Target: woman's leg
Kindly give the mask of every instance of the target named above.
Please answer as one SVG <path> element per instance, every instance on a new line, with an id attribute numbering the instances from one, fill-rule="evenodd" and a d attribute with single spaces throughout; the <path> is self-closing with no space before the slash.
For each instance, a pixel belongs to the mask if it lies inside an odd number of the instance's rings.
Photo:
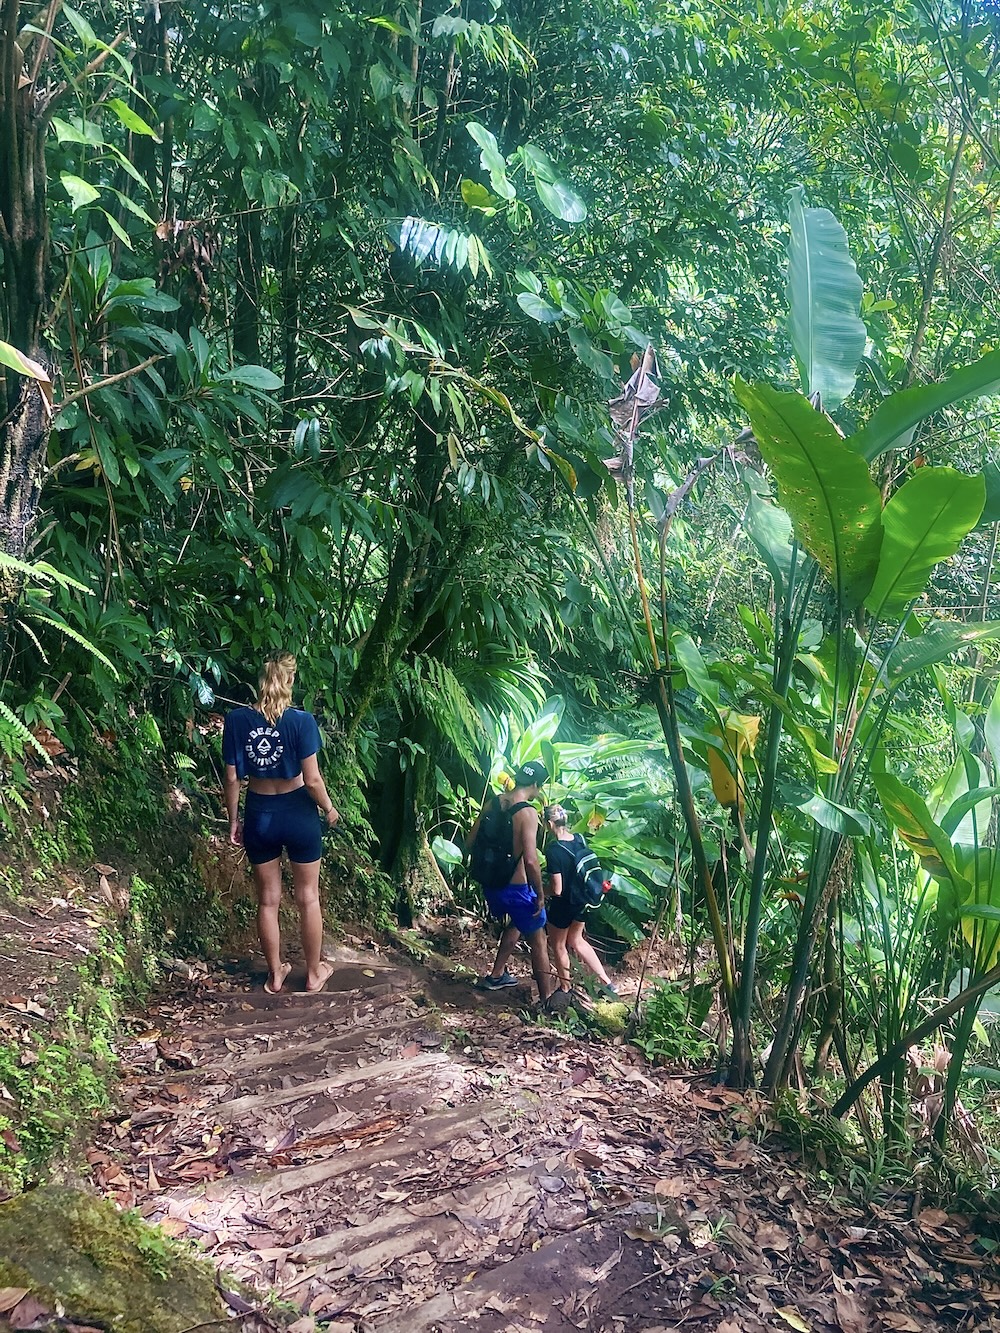
<path id="1" fill-rule="evenodd" d="M 281 898 L 281 863 L 280 858 L 252 867 L 258 902 L 257 922 L 259 938 L 269 974 L 267 986 L 273 992 L 279 992 L 290 968 L 281 961 L 279 921 L 278 917 Z"/>
<path id="2" fill-rule="evenodd" d="M 556 970 L 559 989 L 566 991 L 570 990 L 570 962 L 567 947 L 567 929 L 556 927 L 549 922 L 547 928 Z"/>
<path id="3" fill-rule="evenodd" d="M 568 946 L 586 968 L 590 970 L 604 985 L 611 985 L 610 979 L 600 959 L 589 942 L 585 937 L 583 922 L 578 921 L 572 923 L 567 932 L 567 940 Z"/>
<path id="4" fill-rule="evenodd" d="M 317 861 L 304 864 L 291 862 L 296 905 L 299 913 L 302 948 L 306 966 L 306 991 L 321 991 L 333 970 L 333 966 L 322 959 L 323 923 L 319 895 L 319 877 L 321 862 Z"/>

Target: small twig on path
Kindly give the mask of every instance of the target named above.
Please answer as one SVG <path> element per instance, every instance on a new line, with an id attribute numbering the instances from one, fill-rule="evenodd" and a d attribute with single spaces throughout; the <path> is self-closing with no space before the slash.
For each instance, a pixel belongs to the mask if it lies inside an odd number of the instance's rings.
<path id="1" fill-rule="evenodd" d="M 651 1273 L 644 1276 L 628 1286 L 616 1292 L 615 1297 L 616 1301 L 629 1292 L 658 1276 L 665 1276 L 664 1270 L 657 1268 Z"/>

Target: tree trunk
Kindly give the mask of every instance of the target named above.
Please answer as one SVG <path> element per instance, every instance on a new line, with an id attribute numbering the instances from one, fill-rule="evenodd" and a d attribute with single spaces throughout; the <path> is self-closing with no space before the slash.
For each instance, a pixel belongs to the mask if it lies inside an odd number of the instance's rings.
<path id="1" fill-rule="evenodd" d="M 414 545 L 406 532 L 401 531 L 395 540 L 384 596 L 366 640 L 351 680 L 348 734 L 353 736 L 361 722 L 386 689 L 396 660 L 412 641 L 415 628 L 412 599 L 414 577 L 424 549 Z M 414 419 L 415 484 L 411 505 L 428 520 L 428 530 L 432 525 L 443 469 L 436 428 L 437 416 L 429 400 L 425 397 L 420 400 Z"/>
<path id="2" fill-rule="evenodd" d="M 284 399 L 285 405 L 282 416 L 282 429 L 291 431 L 295 426 L 295 413 L 292 402 L 297 392 L 300 287 L 297 266 L 296 246 L 297 216 L 294 208 L 288 208 L 283 220 L 281 261 L 282 275 L 282 328 Z"/>
<path id="3" fill-rule="evenodd" d="M 423 720 L 412 715 L 403 722 L 402 734 L 412 736 L 423 749 L 413 751 L 404 774 L 402 799 L 398 813 L 399 835 L 390 875 L 397 890 L 397 912 L 403 925 L 412 925 L 427 909 L 451 900 L 452 895 L 431 851 L 424 822 L 424 811 L 432 807 L 435 763 L 433 731 Z"/>
<path id="4" fill-rule="evenodd" d="M 260 309 L 259 276 L 262 269 L 261 241 L 262 215 L 259 210 L 239 213 L 236 220 L 236 283 L 233 314 L 233 356 L 241 362 L 254 365 L 260 364 Z"/>
<path id="5" fill-rule="evenodd" d="M 3 257 L 2 302 L 0 306 L 0 337 L 31 358 L 40 362 L 39 335 L 46 298 L 45 281 L 49 249 L 46 195 L 45 139 L 51 98 L 30 76 L 18 40 L 18 0 L 0 0 L 0 251 Z M 4 368 L 0 406 L 0 550 L 19 558 L 25 553 L 35 519 L 41 487 L 48 434 L 47 407 L 38 383 Z M 0 581 L 0 623 L 20 589 L 20 580 L 8 574 Z M 36 69 L 42 66 L 44 51 L 34 55 Z"/>

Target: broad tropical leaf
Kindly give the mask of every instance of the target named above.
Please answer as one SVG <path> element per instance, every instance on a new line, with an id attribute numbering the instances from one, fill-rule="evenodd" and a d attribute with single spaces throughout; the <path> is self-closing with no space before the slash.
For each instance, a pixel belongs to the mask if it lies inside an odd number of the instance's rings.
<path id="1" fill-rule="evenodd" d="M 1000 622 L 962 624 L 952 621 L 934 621 L 920 636 L 899 642 L 885 661 L 886 677 L 890 688 L 895 689 L 907 678 L 916 672 L 949 659 L 962 650 L 988 640 L 1000 638 Z"/>
<path id="2" fill-rule="evenodd" d="M 874 783 L 883 807 L 895 826 L 901 839 L 917 856 L 923 868 L 935 879 L 951 881 L 967 888 L 957 870 L 954 850 L 945 832 L 933 819 L 922 796 L 890 774 L 883 773 L 874 775 Z"/>
<path id="3" fill-rule="evenodd" d="M 906 606 L 923 592 L 933 567 L 954 554 L 963 539 L 977 524 L 985 502 L 985 485 L 981 475 L 970 476 L 948 467 L 926 467 L 918 471 L 891 497 L 882 514 L 883 536 L 875 581 L 865 602 L 867 609 L 877 618 L 899 616 Z"/>
<path id="4" fill-rule="evenodd" d="M 871 832 L 871 820 L 863 811 L 830 800 L 818 792 L 808 800 L 796 807 L 809 816 L 822 827 L 837 833 L 852 837 L 862 837 Z"/>
<path id="5" fill-rule="evenodd" d="M 751 386 L 736 378 L 735 394 L 748 413 L 760 450 L 775 479 L 781 504 L 790 516 L 798 540 L 826 572 L 847 610 L 858 605 L 868 593 L 875 575 L 881 538 L 881 499 L 863 459 L 846 447 L 832 423 L 799 394 L 781 392 L 764 385 Z"/>
<path id="6" fill-rule="evenodd" d="M 761 496 L 751 478 L 747 512 L 744 525 L 747 533 L 765 564 L 775 585 L 775 596 L 783 596 L 787 585 L 790 572 L 792 551 L 791 547 L 792 525 L 787 513 Z"/>
<path id="7" fill-rule="evenodd" d="M 935 384 L 917 386 L 893 394 L 882 403 L 866 426 L 847 440 L 848 445 L 870 462 L 888 449 L 908 442 L 914 428 L 929 415 L 955 403 L 1000 391 L 1000 351 L 994 351 Z"/>
<path id="8" fill-rule="evenodd" d="M 22 375 L 46 384 L 50 384 L 50 378 L 43 366 L 8 343 L 0 340 L 0 365 L 5 365 Z"/>
<path id="9" fill-rule="evenodd" d="M 866 344 L 867 330 L 859 315 L 862 284 L 848 250 L 846 231 L 828 209 L 805 207 L 803 187 L 798 186 L 788 194 L 790 234 L 787 291 L 790 335 L 805 393 L 819 393 L 824 407 L 835 408 L 854 390 L 857 367 Z"/>
<path id="10" fill-rule="evenodd" d="M 994 773 L 1000 774 L 1000 685 L 998 683 L 984 721 L 984 735 L 987 747 L 993 762 Z"/>
<path id="11" fill-rule="evenodd" d="M 1000 797 L 1000 787 L 992 786 L 981 786 L 968 791 L 953 801 L 941 819 L 942 828 L 950 838 L 954 838 L 967 814 L 978 806 Z M 985 830 L 985 823 L 981 826 Z M 986 821 L 988 824 L 988 813 Z"/>

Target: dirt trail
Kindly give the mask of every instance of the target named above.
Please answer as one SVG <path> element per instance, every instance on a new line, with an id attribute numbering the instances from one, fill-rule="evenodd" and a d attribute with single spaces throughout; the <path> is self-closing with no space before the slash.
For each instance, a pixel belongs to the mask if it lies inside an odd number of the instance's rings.
<path id="1" fill-rule="evenodd" d="M 178 981 L 125 1054 L 127 1112 L 107 1124 L 89 1160 L 101 1191 L 179 1235 L 199 1240 L 219 1267 L 300 1310 L 296 1333 L 317 1327 L 385 1333 L 670 1330 L 825 1330 L 997 1328 L 1000 1288 L 963 1220 L 909 1208 L 846 1216 L 818 1203 L 807 1174 L 792 1160 L 774 1158 L 756 1143 L 759 1115 L 752 1106 L 718 1088 L 649 1069 L 629 1047 L 592 1043 L 525 1021 L 517 1011 L 528 990 L 484 996 L 380 955 L 338 950 L 332 982 L 321 996 L 306 996 L 295 973 L 287 994 L 270 998 L 236 969 Z"/>

